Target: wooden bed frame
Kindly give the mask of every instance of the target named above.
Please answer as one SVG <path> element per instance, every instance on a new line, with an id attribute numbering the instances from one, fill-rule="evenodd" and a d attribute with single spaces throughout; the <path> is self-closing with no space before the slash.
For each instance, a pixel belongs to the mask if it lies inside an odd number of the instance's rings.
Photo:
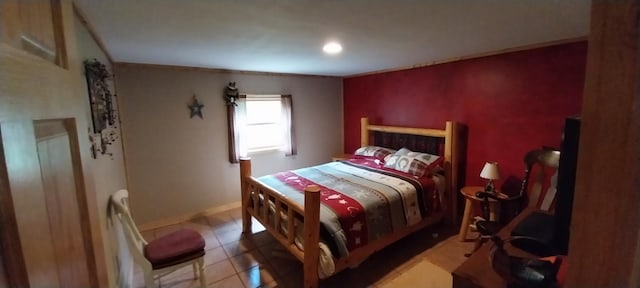
<path id="1" fill-rule="evenodd" d="M 304 192 L 304 208 L 284 195 L 263 184 L 251 175 L 251 160 L 243 157 L 240 161 L 242 216 L 243 233 L 251 233 L 251 217 L 256 218 L 266 229 L 269 233 L 298 259 L 303 262 L 304 270 L 304 287 L 318 287 L 318 270 L 320 222 L 320 189 L 314 185 L 307 186 Z M 457 219 L 457 201 L 458 145 L 459 126 L 455 122 L 447 121 L 445 130 L 371 125 L 367 118 L 361 118 L 361 146 L 369 145 L 370 132 L 377 131 L 388 133 L 408 134 L 444 138 L 445 142 L 444 156 L 445 160 L 444 165 L 446 181 L 445 201 L 448 201 L 447 213 L 442 212 L 425 218 L 417 224 L 410 226 L 372 242 L 363 247 L 350 251 L 349 256 L 338 259 L 334 258 L 335 268 L 335 273 L 359 264 L 372 254 L 409 234 L 447 218 L 454 224 Z M 303 219 L 303 247 L 317 247 L 301 251 L 294 243 L 296 218 Z M 282 219 L 278 216 L 274 217 L 273 221 L 269 221 L 269 205 L 259 205 L 261 199 L 275 204 L 275 215 L 287 214 L 286 223 L 281 223 Z M 287 235 L 281 232 L 279 227 L 284 224 L 287 228 Z"/>

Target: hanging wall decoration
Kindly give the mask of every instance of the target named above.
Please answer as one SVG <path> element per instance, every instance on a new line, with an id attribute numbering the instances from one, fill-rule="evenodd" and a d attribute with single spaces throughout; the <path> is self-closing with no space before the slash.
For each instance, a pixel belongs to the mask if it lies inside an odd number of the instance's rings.
<path id="1" fill-rule="evenodd" d="M 237 106 L 236 101 L 237 100 L 239 96 L 239 92 L 236 86 L 236 82 L 229 82 L 228 86 L 225 89 L 225 96 L 226 104 L 230 106 Z"/>
<path id="2" fill-rule="evenodd" d="M 203 119 L 202 108 L 203 110 L 204 105 L 200 103 L 194 93 L 192 102 L 188 107 L 190 111 L 190 118 L 192 118 L 195 116 L 197 116 Z"/>
<path id="3" fill-rule="evenodd" d="M 89 138 L 91 145 L 91 153 L 94 159 L 100 154 L 105 155 L 112 155 L 107 150 L 109 145 L 113 144 L 118 138 L 118 133 L 114 132 L 117 122 L 117 112 L 114 103 L 114 98 L 116 95 L 111 92 L 109 81 L 113 80 L 113 75 L 108 71 L 107 66 L 95 59 L 91 60 L 86 60 L 83 62 L 89 98 L 92 126 L 89 130 Z"/>
<path id="4" fill-rule="evenodd" d="M 113 113 L 111 111 L 113 110 L 112 95 L 107 82 L 112 76 L 109 72 L 104 64 L 95 59 L 84 61 L 85 74 L 86 78 L 90 103 L 93 128 L 93 133 L 99 133 L 106 128 L 107 124 L 114 125 Z"/>

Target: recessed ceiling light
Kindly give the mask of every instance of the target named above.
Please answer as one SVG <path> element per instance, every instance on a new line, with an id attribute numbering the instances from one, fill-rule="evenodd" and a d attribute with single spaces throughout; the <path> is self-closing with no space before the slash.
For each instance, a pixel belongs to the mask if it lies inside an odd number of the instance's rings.
<path id="1" fill-rule="evenodd" d="M 336 42 L 327 42 L 323 47 L 323 51 L 328 54 L 337 54 L 341 52 L 342 51 L 342 47 L 340 43 Z"/>

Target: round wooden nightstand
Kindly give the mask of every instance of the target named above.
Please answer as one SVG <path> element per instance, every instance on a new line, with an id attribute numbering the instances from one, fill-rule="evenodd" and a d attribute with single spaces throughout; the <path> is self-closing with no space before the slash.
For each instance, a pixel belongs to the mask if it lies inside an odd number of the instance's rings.
<path id="1" fill-rule="evenodd" d="M 467 232 L 468 231 L 473 211 L 474 201 L 479 202 L 483 200 L 475 196 L 476 192 L 484 191 L 484 187 L 480 186 L 467 186 L 462 188 L 460 192 L 465 198 L 465 208 L 461 225 L 459 233 L 459 241 L 465 241 Z M 497 215 L 499 215 L 499 202 L 494 199 L 489 198 L 490 204 L 490 221 L 497 221 Z M 506 199 L 508 196 L 496 190 L 498 197 Z"/>

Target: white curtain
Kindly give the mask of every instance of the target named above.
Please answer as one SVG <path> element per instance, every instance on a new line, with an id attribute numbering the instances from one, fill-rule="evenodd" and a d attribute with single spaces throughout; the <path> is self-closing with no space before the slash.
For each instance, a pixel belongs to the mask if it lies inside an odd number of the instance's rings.
<path id="1" fill-rule="evenodd" d="M 243 141 L 243 135 L 242 130 L 246 123 L 246 95 L 242 95 L 235 101 L 236 105 L 227 105 L 229 138 L 229 161 L 232 163 L 239 163 L 239 158 L 247 156 L 247 152 L 246 141 Z"/>
<path id="2" fill-rule="evenodd" d="M 248 155 L 247 148 L 246 137 L 245 133 L 242 133 L 242 129 L 246 126 L 246 97 L 241 97 L 237 102 L 235 124 L 236 134 L 236 139 L 238 155 L 240 157 L 245 157 Z"/>

